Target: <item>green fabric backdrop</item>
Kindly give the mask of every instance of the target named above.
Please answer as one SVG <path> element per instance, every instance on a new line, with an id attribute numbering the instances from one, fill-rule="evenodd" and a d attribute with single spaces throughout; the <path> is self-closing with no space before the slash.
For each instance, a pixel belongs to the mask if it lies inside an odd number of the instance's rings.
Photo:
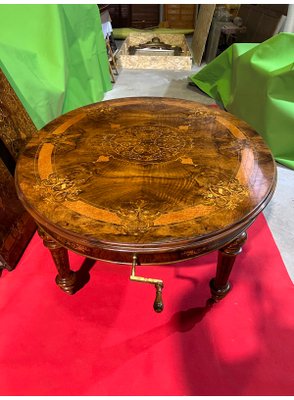
<path id="1" fill-rule="evenodd" d="M 222 104 L 226 110 L 242 119 L 252 126 L 256 131 L 262 135 L 272 151 L 276 160 L 282 164 L 294 169 L 294 34 L 288 33 L 281 33 L 260 44 L 246 43 L 234 44 L 206 66 L 198 73 L 189 78 L 202 90 Z"/>
<path id="2" fill-rule="evenodd" d="M 82 5 L 47 5 L 43 4 L 15 5 L 0 5 L 0 66 L 38 129 L 58 116 L 75 108 L 102 100 L 105 92 L 112 87 L 110 80 L 105 42 L 102 31 L 99 11 L 97 5 L 86 4 Z"/>

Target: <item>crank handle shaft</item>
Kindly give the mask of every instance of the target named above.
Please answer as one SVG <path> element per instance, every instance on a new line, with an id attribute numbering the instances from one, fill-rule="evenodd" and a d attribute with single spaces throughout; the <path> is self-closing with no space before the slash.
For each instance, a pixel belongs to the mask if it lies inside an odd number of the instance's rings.
<path id="1" fill-rule="evenodd" d="M 159 279 L 149 278 L 138 276 L 136 276 L 135 272 L 135 268 L 137 264 L 137 257 L 135 254 L 133 257 L 132 270 L 130 278 L 130 280 L 138 282 L 153 284 L 155 287 L 156 291 L 156 295 L 155 300 L 153 306 L 154 310 L 158 313 L 162 311 L 164 307 L 163 303 L 162 294 L 162 290 L 164 286 L 163 281 Z"/>

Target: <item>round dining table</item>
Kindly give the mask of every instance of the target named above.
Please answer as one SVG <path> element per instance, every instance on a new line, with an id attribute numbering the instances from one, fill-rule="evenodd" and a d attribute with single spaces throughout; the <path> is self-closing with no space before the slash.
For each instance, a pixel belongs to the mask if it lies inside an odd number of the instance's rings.
<path id="1" fill-rule="evenodd" d="M 49 123 L 30 140 L 18 160 L 15 174 L 17 193 L 24 206 L 37 222 L 39 233 L 51 253 L 58 271 L 56 282 L 61 289 L 70 294 L 75 293 L 77 286 L 77 273 L 70 269 L 68 250 L 93 259 L 130 265 L 130 280 L 155 285 L 154 310 L 160 312 L 163 308 L 162 292 L 164 284 L 160 277 L 145 277 L 138 274 L 141 265 L 156 265 L 173 263 L 194 258 L 218 249 L 218 258 L 215 275 L 210 282 L 211 297 L 215 301 L 222 299 L 230 290 L 229 276 L 235 260 L 246 240 L 246 230 L 270 201 L 276 184 L 276 167 L 271 152 L 260 135 L 238 118 L 216 107 L 208 107 L 197 102 L 180 99 L 156 97 L 129 97 L 102 102 L 79 108 L 63 115 Z"/>

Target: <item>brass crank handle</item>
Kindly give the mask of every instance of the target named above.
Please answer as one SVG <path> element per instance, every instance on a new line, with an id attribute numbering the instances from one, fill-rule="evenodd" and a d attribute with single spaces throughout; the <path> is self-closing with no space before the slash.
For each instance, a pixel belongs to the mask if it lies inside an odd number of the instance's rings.
<path id="1" fill-rule="evenodd" d="M 132 270 L 130 278 L 130 280 L 145 283 L 154 284 L 156 291 L 156 295 L 155 300 L 153 306 L 154 310 L 158 313 L 162 311 L 164 307 L 163 303 L 162 294 L 163 285 L 163 281 L 159 279 L 149 278 L 138 276 L 136 276 L 135 272 L 135 268 L 138 264 L 137 255 L 134 255 L 133 257 Z"/>

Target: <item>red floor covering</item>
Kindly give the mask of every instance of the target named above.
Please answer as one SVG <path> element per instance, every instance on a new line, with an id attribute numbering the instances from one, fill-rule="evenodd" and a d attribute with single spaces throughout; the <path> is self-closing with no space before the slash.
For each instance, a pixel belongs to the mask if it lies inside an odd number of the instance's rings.
<path id="1" fill-rule="evenodd" d="M 170 266 L 152 267 L 140 267 L 140 274 L 164 279 L 164 294 L 165 310 L 159 315 L 153 311 L 154 290 L 152 286 L 128 281 L 130 267 L 100 262 L 91 267 L 89 262 L 83 263 L 83 258 L 71 253 L 72 269 L 79 269 L 82 277 L 90 276 L 90 280 L 73 296 L 66 295 L 54 284 L 55 268 L 47 251 L 36 234 L 14 272 L 4 271 L 0 280 L 0 395 L 294 395 L 294 289 L 263 216 L 249 229 L 249 239 L 233 270 L 231 278 L 233 289 L 225 299 L 209 308 L 205 306 L 209 295 L 208 283 L 215 270 L 216 253 L 194 260 Z"/>

